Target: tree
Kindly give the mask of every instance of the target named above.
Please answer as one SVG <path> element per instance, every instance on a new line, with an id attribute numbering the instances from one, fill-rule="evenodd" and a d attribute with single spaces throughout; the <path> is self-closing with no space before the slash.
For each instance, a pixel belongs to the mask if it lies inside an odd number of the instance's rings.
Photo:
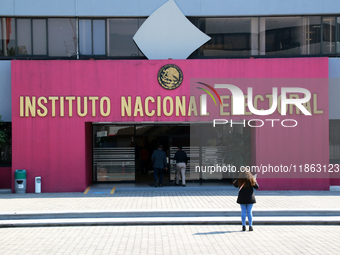
<path id="1" fill-rule="evenodd" d="M 3 121 L 1 119 L 2 115 L 0 115 L 0 147 L 5 147 L 7 143 L 7 135 L 5 131 L 1 128 L 3 124 Z"/>

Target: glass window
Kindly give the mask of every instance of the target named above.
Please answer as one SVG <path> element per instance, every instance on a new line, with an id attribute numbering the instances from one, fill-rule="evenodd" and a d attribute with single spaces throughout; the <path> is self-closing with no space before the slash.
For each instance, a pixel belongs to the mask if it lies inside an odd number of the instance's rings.
<path id="1" fill-rule="evenodd" d="M 105 55 L 106 51 L 105 42 L 105 20 L 99 20 L 81 19 L 79 22 L 79 46 L 81 55 Z"/>
<path id="2" fill-rule="evenodd" d="M 3 43 L 2 28 L 2 20 L 0 17 L 0 55 L 1 57 L 4 53 L 3 52 Z"/>
<path id="3" fill-rule="evenodd" d="M 336 45 L 336 49 L 337 53 L 340 53 L 340 17 L 337 17 L 337 31 L 336 35 L 337 33 Z"/>
<path id="4" fill-rule="evenodd" d="M 135 181 L 135 155 L 134 132 L 134 126 L 99 125 L 97 126 L 93 126 L 94 137 L 93 158 L 94 181 Z"/>
<path id="5" fill-rule="evenodd" d="M 199 54 L 205 56 L 227 56 L 232 55 L 237 56 L 254 55 L 258 55 L 258 18 L 203 18 L 199 20 L 199 28 L 212 39 L 202 46 L 199 51 Z"/>
<path id="6" fill-rule="evenodd" d="M 15 50 L 16 46 L 16 40 L 15 33 L 16 35 L 15 28 L 15 19 L 13 18 L 6 18 L 6 44 L 7 52 L 8 56 L 15 56 L 16 54 Z"/>
<path id="7" fill-rule="evenodd" d="M 76 55 L 77 44 L 76 33 L 75 19 L 69 18 L 48 18 L 48 48 L 49 56 L 61 56 L 70 57 Z"/>
<path id="8" fill-rule="evenodd" d="M 294 17 L 289 17 L 281 18 L 276 17 L 272 18 L 265 18 L 265 49 L 266 55 L 282 55 L 280 54 L 289 55 L 297 55 L 302 54 L 300 49 L 301 43 L 299 36 L 303 34 L 302 23 L 302 19 Z"/>
<path id="9" fill-rule="evenodd" d="M 323 54 L 335 53 L 335 17 L 323 17 L 323 31 L 322 46 L 322 50 Z"/>
<path id="10" fill-rule="evenodd" d="M 261 33 L 260 42 L 260 51 L 262 55 L 290 55 L 313 54 L 319 54 L 320 52 L 319 40 L 320 36 L 320 17 L 269 17 L 267 18 L 261 18 L 260 23 L 260 29 Z"/>
<path id="11" fill-rule="evenodd" d="M 330 163 L 340 163 L 340 131 L 339 133 L 340 127 L 340 120 L 330 120 L 329 123 L 329 151 Z"/>
<path id="12" fill-rule="evenodd" d="M 320 54 L 321 52 L 321 17 L 320 17 L 314 16 L 316 17 L 306 17 L 304 18 L 305 22 L 305 29 L 306 35 L 305 42 L 305 47 L 303 53 L 304 54 Z"/>
<path id="13" fill-rule="evenodd" d="M 46 24 L 46 20 L 44 19 L 33 19 L 32 24 L 33 22 L 33 55 L 47 55 L 47 39 Z"/>
<path id="14" fill-rule="evenodd" d="M 89 19 L 82 19 L 80 20 L 79 21 L 79 46 L 80 54 L 83 55 L 92 55 L 92 41 L 91 30 L 92 32 L 91 20 Z"/>
<path id="15" fill-rule="evenodd" d="M 133 37 L 145 19 L 108 19 L 108 55 L 111 56 L 143 56 L 134 42 Z"/>
<path id="16" fill-rule="evenodd" d="M 277 56 L 311 55 L 340 53 L 340 17 L 318 16 L 283 16 L 279 17 L 272 17 L 214 18 L 194 18 L 190 19 L 197 27 L 212 38 L 192 54 L 194 58 L 198 55 L 207 57 L 250 56 L 262 55 Z M 132 18 L 98 19 L 79 19 L 79 41 L 77 42 L 76 20 L 72 18 L 38 18 L 34 19 L 22 18 L 17 19 L 2 17 L 0 21 L 0 56 L 32 56 L 71 57 L 77 55 L 77 47 L 79 42 L 79 53 L 84 56 L 134 57 L 144 56 L 133 41 L 133 37 L 145 19 Z"/>
<path id="17" fill-rule="evenodd" d="M 17 45 L 18 55 L 31 55 L 32 53 L 32 49 L 31 30 L 31 19 L 17 19 Z"/>
<path id="18" fill-rule="evenodd" d="M 106 54 L 105 47 L 105 20 L 93 20 L 93 55 L 104 55 Z"/>
<path id="19" fill-rule="evenodd" d="M 14 56 L 16 55 L 16 51 L 15 24 L 15 19 L 13 18 L 2 18 L 1 26 L 2 38 L 1 43 L 2 41 L 1 50 L 1 55 L 6 56 Z"/>

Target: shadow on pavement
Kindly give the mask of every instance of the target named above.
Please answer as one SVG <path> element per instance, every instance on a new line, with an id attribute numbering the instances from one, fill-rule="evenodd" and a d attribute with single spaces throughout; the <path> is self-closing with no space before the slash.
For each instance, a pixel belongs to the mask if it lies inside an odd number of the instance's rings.
<path id="1" fill-rule="evenodd" d="M 196 233 L 192 235 L 209 235 L 224 234 L 238 232 L 242 232 L 241 230 L 239 231 L 217 231 L 213 232 L 201 233 Z"/>

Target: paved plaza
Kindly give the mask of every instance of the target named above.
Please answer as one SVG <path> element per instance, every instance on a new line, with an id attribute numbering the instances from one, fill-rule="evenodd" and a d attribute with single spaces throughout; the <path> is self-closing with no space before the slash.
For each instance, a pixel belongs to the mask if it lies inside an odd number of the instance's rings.
<path id="1" fill-rule="evenodd" d="M 130 224 L 120 225 L 66 226 L 58 226 L 42 227 L 38 226 L 24 227 L 0 227 L 0 254 L 114 254 L 337 254 L 339 250 L 340 227 L 339 222 L 327 225 L 319 224 L 311 225 L 302 223 L 294 224 L 267 225 L 263 224 L 256 225 L 256 221 L 259 217 L 254 216 L 254 232 L 242 232 L 238 213 L 240 209 L 236 203 L 237 189 L 230 187 L 195 187 L 188 184 L 187 187 L 139 188 L 127 188 L 117 187 L 111 195 L 112 187 L 105 190 L 94 189 L 86 194 L 82 192 L 74 193 L 9 194 L 0 194 L 0 217 L 11 215 L 30 213 L 49 215 L 61 213 L 74 213 L 85 214 L 89 212 L 94 213 L 117 212 L 121 211 L 138 213 L 142 211 L 158 212 L 169 211 L 185 212 L 187 210 L 200 211 L 224 211 L 236 212 L 237 220 L 236 224 L 190 224 L 186 222 L 182 224 L 167 224 L 140 225 Z M 304 210 L 305 213 L 326 210 L 333 212 L 339 217 L 340 207 L 340 192 L 324 191 L 256 191 L 257 202 L 254 207 L 254 213 L 261 210 L 268 213 L 278 210 Z M 267 219 L 265 214 L 262 218 Z"/>
<path id="2" fill-rule="evenodd" d="M 151 254 L 233 254 L 237 255 L 242 254 L 339 254 L 339 244 L 340 230 L 339 226 L 254 226 L 254 232 L 242 232 L 240 226 L 232 225 L 199 225 L 165 226 L 104 226 L 82 227 L 56 227 L 34 228 L 6 228 L 0 229 L 0 255 L 43 254 Z"/>
<path id="3" fill-rule="evenodd" d="M 72 212 L 83 211 L 90 211 L 135 210 L 198 209 L 240 209 L 236 201 L 238 189 L 231 187 L 212 188 L 206 187 L 199 189 L 195 187 L 191 188 L 189 184 L 187 187 L 165 188 L 139 188 L 131 189 L 117 188 L 113 194 L 108 193 L 97 192 L 85 194 L 81 193 L 46 193 L 36 194 L 32 193 L 24 194 L 0 194 L 0 213 L 31 212 L 57 212 L 68 211 Z M 340 209 L 340 192 L 330 191 L 255 191 L 257 202 L 254 207 L 254 210 L 292 209 Z"/>

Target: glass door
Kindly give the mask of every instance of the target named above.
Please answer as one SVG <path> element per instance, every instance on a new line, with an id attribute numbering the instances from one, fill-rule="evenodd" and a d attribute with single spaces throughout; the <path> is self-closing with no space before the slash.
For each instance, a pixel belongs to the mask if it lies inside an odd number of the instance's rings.
<path id="1" fill-rule="evenodd" d="M 134 125 L 95 125 L 93 128 L 94 135 L 93 162 L 93 181 L 102 182 L 131 181 L 135 181 L 135 155 L 134 132 Z"/>
<path id="2" fill-rule="evenodd" d="M 147 135 L 139 135 L 141 134 L 137 128 L 136 143 L 136 172 L 135 170 L 136 176 L 136 183 L 145 183 L 149 184 L 153 186 L 154 185 L 153 168 L 151 158 L 153 151 L 157 149 L 160 144 L 163 146 L 163 150 L 166 152 L 167 158 L 169 154 L 168 151 L 168 136 L 156 135 L 149 134 Z M 168 173 L 164 173 L 163 180 L 163 184 L 168 183 Z"/>

